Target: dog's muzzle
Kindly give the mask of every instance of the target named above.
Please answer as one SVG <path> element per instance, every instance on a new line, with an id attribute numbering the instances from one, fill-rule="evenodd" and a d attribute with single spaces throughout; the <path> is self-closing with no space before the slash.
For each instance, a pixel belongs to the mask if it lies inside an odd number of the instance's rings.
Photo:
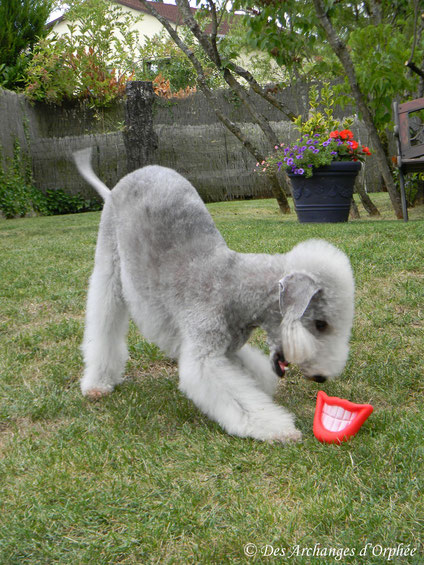
<path id="1" fill-rule="evenodd" d="M 276 352 L 272 357 L 272 364 L 274 371 L 280 378 L 284 377 L 287 370 L 290 364 L 285 360 L 283 353 Z M 307 377 L 306 376 L 307 380 L 319 383 L 323 383 L 327 381 L 327 377 L 319 375 L 315 375 L 313 376 Z"/>
<path id="2" fill-rule="evenodd" d="M 272 362 L 273 368 L 275 372 L 280 378 L 284 377 L 286 371 L 289 365 L 289 364 L 285 359 L 283 354 L 278 352 L 275 352 L 272 358 Z"/>

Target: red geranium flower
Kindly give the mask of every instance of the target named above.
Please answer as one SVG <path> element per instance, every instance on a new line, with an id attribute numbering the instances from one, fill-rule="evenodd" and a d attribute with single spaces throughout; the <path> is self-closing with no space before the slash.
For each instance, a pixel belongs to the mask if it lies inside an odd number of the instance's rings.
<path id="1" fill-rule="evenodd" d="M 337 130 L 334 131 L 330 133 L 330 138 L 335 138 L 339 137 L 339 131 Z"/>
<path id="2" fill-rule="evenodd" d="M 346 140 L 346 139 L 353 140 L 353 133 L 349 130 L 346 129 L 339 132 L 341 133 L 339 134 L 341 139 Z"/>

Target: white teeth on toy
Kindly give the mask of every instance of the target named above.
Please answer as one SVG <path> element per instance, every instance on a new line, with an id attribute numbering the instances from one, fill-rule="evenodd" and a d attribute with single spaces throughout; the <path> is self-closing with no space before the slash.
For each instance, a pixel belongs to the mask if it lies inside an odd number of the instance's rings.
<path id="1" fill-rule="evenodd" d="M 347 427 L 351 423 L 355 416 L 355 413 L 350 412 L 339 406 L 331 405 L 324 403 L 322 414 L 322 423 L 325 428 L 330 431 L 335 432 L 341 431 Z"/>

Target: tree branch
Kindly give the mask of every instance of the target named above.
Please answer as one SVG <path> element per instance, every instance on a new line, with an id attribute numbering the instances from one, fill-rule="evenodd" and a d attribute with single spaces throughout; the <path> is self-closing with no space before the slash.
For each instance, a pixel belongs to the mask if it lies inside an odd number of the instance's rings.
<path id="1" fill-rule="evenodd" d="M 198 40 L 211 60 L 221 71 L 224 79 L 230 87 L 237 95 L 245 105 L 253 119 L 259 126 L 262 130 L 269 143 L 273 147 L 279 143 L 278 139 L 270 126 L 268 121 L 259 113 L 251 103 L 249 95 L 242 86 L 235 78 L 228 67 L 221 67 L 221 60 L 219 54 L 214 52 L 213 46 L 211 45 L 209 37 L 202 31 L 192 15 L 189 5 L 188 0 L 176 0 L 178 8 L 181 12 L 192 32 Z"/>
<path id="2" fill-rule="evenodd" d="M 289 119 L 293 120 L 297 117 L 290 109 L 288 109 L 286 105 L 270 93 L 267 89 L 262 87 L 256 80 L 251 73 L 239 65 L 231 62 L 230 68 L 238 75 L 247 81 L 251 88 L 255 92 L 287 116 Z"/>
<path id="3" fill-rule="evenodd" d="M 368 0 L 366 3 L 368 9 L 374 24 L 374 25 L 378 25 L 382 23 L 382 14 L 381 9 L 379 3 L 374 0 Z"/>
<path id="4" fill-rule="evenodd" d="M 193 16 L 188 0 L 177 0 L 176 3 L 179 10 L 184 19 L 184 23 L 187 25 L 197 39 L 212 62 L 216 64 L 219 69 L 221 68 L 221 63 L 218 51 L 215 52 L 208 36 L 200 27 Z"/>

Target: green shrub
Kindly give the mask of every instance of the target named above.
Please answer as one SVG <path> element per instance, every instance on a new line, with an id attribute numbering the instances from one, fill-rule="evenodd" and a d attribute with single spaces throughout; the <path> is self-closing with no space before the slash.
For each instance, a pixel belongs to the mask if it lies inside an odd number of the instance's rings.
<path id="1" fill-rule="evenodd" d="M 31 170 L 28 162 L 22 154 L 20 144 L 16 141 L 14 145 L 14 150 L 13 157 L 8 164 L 7 170 L 0 167 L 0 210 L 6 218 L 22 217 L 33 211 L 37 207 L 37 202 L 33 203 L 33 196 L 35 201 L 34 189 L 31 180 Z"/>
<path id="2" fill-rule="evenodd" d="M 19 179 L 10 176 L 5 179 L 0 179 L 0 209 L 6 218 L 22 217 L 31 211 L 31 199 L 29 193 L 28 187 Z"/>
<path id="3" fill-rule="evenodd" d="M 66 14 L 68 31 L 60 36 L 54 32 L 35 46 L 32 59 L 27 69 L 25 94 L 30 99 L 59 105 L 68 100 L 84 100 L 94 107 L 106 107 L 124 95 L 127 81 L 131 80 L 138 66 L 140 40 L 138 32 L 133 28 L 141 18 L 124 11 L 117 5 L 106 0 L 74 0 L 69 3 L 69 9 Z"/>
<path id="4" fill-rule="evenodd" d="M 54 190 L 50 189 L 43 195 L 46 211 L 46 215 L 67 214 L 99 210 L 102 208 L 102 203 L 95 199 L 85 199 L 83 195 L 79 194 L 73 195 L 66 194 L 63 189 L 58 189 Z"/>
<path id="5" fill-rule="evenodd" d="M 13 158 L 9 163 L 7 169 L 0 168 L 0 210 L 7 219 L 24 216 L 34 213 L 42 215 L 68 214 L 82 212 L 99 210 L 103 206 L 97 199 L 86 199 L 82 194 L 69 195 L 62 189 L 48 190 L 44 193 L 33 185 L 30 163 L 22 154 L 20 144 L 15 141 Z"/>

